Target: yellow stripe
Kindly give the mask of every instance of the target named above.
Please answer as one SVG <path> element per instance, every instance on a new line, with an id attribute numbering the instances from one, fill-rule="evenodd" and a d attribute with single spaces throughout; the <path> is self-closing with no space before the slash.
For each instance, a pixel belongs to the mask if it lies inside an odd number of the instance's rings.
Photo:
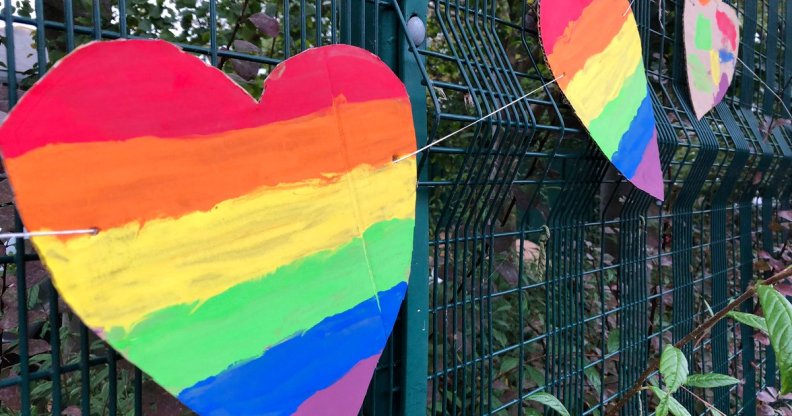
<path id="1" fill-rule="evenodd" d="M 642 60 L 642 47 L 635 21 L 632 16 L 627 19 L 619 32 L 604 51 L 589 58 L 582 70 L 578 71 L 564 91 L 566 96 L 575 109 L 577 115 L 586 127 L 601 114 L 607 104 L 617 97 L 625 82 L 629 76 L 635 73 L 636 67 Z"/>
<path id="2" fill-rule="evenodd" d="M 114 327 L 129 328 L 144 319 L 147 314 L 171 305 L 201 302 L 240 283 L 256 279 L 312 253 L 337 247 L 360 235 L 367 227 L 384 220 L 413 218 L 415 206 L 415 160 L 411 159 L 376 170 L 369 166 L 360 166 L 331 184 L 322 185 L 316 180 L 261 189 L 247 196 L 222 202 L 207 212 L 194 212 L 176 219 L 160 219 L 147 222 L 143 228 L 134 223 L 88 236 L 63 241 L 53 237 L 40 237 L 33 240 L 55 277 L 56 286 L 65 299 L 90 328 L 109 330 Z"/>
<path id="3" fill-rule="evenodd" d="M 718 51 L 714 50 L 710 50 L 710 55 L 711 75 L 715 88 L 713 89 L 717 92 L 719 90 L 721 74 L 720 57 Z"/>

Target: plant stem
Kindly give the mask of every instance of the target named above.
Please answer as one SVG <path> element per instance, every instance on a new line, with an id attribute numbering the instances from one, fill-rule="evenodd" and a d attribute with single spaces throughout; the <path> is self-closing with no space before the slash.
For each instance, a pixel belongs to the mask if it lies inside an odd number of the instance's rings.
<path id="1" fill-rule="evenodd" d="M 230 37 L 230 39 L 227 45 L 226 50 L 230 50 L 236 37 L 238 31 L 240 27 L 247 9 L 249 0 L 245 0 L 242 5 L 241 11 L 239 16 L 236 21 Z M 227 57 L 223 56 L 220 60 L 217 67 L 221 70 L 227 59 Z"/>
<path id="2" fill-rule="evenodd" d="M 697 400 L 703 404 L 704 406 L 722 416 L 726 416 L 726 415 L 714 406 L 688 389 L 683 385 L 684 386 L 680 386 L 680 388 L 686 391 Z"/>
<path id="3" fill-rule="evenodd" d="M 734 310 L 744 302 L 753 297 L 756 292 L 756 286 L 754 285 L 737 298 L 704 322 L 694 330 L 673 345 L 680 349 L 690 342 L 698 339 L 706 334 L 716 323 L 725 318 L 730 311 Z M 606 414 L 606 416 L 616 416 L 621 409 L 633 396 L 639 392 L 648 378 L 658 370 L 659 363 L 659 359 L 655 359 L 638 379 L 630 390 L 623 395 Z M 769 285 L 773 285 L 782 281 L 792 276 L 792 265 L 784 270 L 764 281 L 762 284 Z"/>
<path id="4" fill-rule="evenodd" d="M 778 252 L 778 256 L 771 254 L 771 255 L 774 259 L 779 260 L 782 256 L 786 250 L 787 246 L 790 241 L 790 239 L 786 239 L 786 240 L 784 243 L 784 244 Z"/>

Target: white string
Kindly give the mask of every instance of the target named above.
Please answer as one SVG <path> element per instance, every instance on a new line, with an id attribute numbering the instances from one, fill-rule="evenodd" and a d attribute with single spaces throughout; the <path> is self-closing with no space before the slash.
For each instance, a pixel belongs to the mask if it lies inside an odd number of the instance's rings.
<path id="1" fill-rule="evenodd" d="M 398 163 L 418 154 L 452 137 L 471 127 L 504 110 L 516 104 L 533 94 L 563 78 L 566 74 L 561 74 L 561 75 L 533 90 L 527 93 L 513 101 L 501 107 L 481 118 L 441 138 L 436 140 L 421 148 L 413 152 L 393 161 L 393 163 Z"/>
<path id="2" fill-rule="evenodd" d="M 95 228 L 89 229 L 81 229 L 57 231 L 24 232 L 18 233 L 0 233 L 0 239 L 20 238 L 25 239 L 29 239 L 30 237 L 49 236 L 79 235 L 96 235 L 99 230 Z"/>
<path id="3" fill-rule="evenodd" d="M 413 152 L 393 161 L 393 163 L 398 163 L 418 154 L 444 141 L 497 114 L 514 105 L 535 93 L 563 78 L 566 74 L 561 75 L 531 91 L 501 107 L 479 119 L 466 125 L 455 131 Z M 32 237 L 45 236 L 86 235 L 95 235 L 100 231 L 96 228 L 82 229 L 55 231 L 25 232 L 19 233 L 0 233 L 0 239 L 20 238 L 24 239 L 28 239 Z M 788 115 L 792 118 L 792 114 L 782 98 L 738 57 L 734 58 L 743 65 L 744 69 L 753 75 L 771 94 L 777 98 Z M 624 14 L 625 15 L 630 11 L 634 0 L 631 0 L 627 9 Z"/>
<path id="4" fill-rule="evenodd" d="M 739 57 L 735 56 L 736 60 L 741 63 L 744 68 L 753 75 L 756 80 L 763 84 L 767 91 L 768 91 L 779 100 L 780 103 L 785 110 L 788 116 L 792 119 L 792 113 L 786 105 L 781 97 L 753 71 L 742 61 Z"/>
<path id="5" fill-rule="evenodd" d="M 622 16 L 623 17 L 625 16 L 631 11 L 632 7 L 633 4 L 635 0 L 631 0 L 628 5 L 627 9 L 624 12 Z"/>
<path id="6" fill-rule="evenodd" d="M 527 93 L 515 100 L 499 108 L 485 116 L 457 130 L 444 137 L 433 142 L 411 153 L 393 161 L 393 163 L 398 163 L 422 152 L 450 138 L 492 116 L 512 106 L 533 94 L 563 78 L 566 74 L 563 74 Z M 99 230 L 95 228 L 89 229 L 81 229 L 57 231 L 24 232 L 20 233 L 0 233 L 0 239 L 20 238 L 27 239 L 32 237 L 47 236 L 82 235 L 96 235 Z"/>

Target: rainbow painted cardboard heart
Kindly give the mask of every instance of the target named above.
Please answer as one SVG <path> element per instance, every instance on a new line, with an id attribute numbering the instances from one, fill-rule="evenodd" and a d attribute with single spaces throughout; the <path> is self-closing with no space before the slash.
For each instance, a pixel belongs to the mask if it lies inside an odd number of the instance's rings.
<path id="1" fill-rule="evenodd" d="M 739 20 L 735 9 L 719 0 L 685 0 L 684 17 L 684 36 L 686 55 L 688 81 L 691 101 L 696 117 L 700 119 L 722 101 L 734 77 L 739 46 Z"/>
<path id="2" fill-rule="evenodd" d="M 0 129 L 0 145 L 22 217 L 29 231 L 98 228 L 97 235 L 34 237 L 32 241 L 50 270 L 59 292 L 82 319 L 113 346 L 196 412 L 206 415 L 357 414 L 379 356 L 390 333 L 405 292 L 411 257 L 415 208 L 416 167 L 413 159 L 394 165 L 391 158 L 416 149 L 410 106 L 403 84 L 376 56 L 350 46 L 328 46 L 307 51 L 279 65 L 265 82 L 265 93 L 260 105 L 216 69 L 162 41 L 116 41 L 87 45 L 65 58 L 23 97 Z"/>
<path id="3" fill-rule="evenodd" d="M 635 186 L 660 200 L 664 199 L 664 188 L 653 108 L 643 62 L 641 41 L 634 16 L 627 0 L 541 0 L 539 10 L 539 32 L 547 63 L 576 114 L 606 157 Z"/>

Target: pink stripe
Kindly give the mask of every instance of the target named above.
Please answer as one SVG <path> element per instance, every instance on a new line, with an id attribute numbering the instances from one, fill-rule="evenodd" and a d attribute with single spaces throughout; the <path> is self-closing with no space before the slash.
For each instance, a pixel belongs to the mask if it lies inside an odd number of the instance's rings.
<path id="1" fill-rule="evenodd" d="M 322 414 L 345 415 L 357 415 L 361 406 L 373 373 L 381 354 L 382 353 L 360 361 L 341 378 L 332 385 L 319 391 L 302 403 L 293 416 L 313 416 Z"/>
<path id="2" fill-rule="evenodd" d="M 653 136 L 647 146 L 642 159 L 634 175 L 630 180 L 635 186 L 648 193 L 659 200 L 664 200 L 664 186 L 661 166 L 659 160 L 659 152 L 657 140 L 657 132 L 655 131 Z"/>
<path id="3" fill-rule="evenodd" d="M 717 24 L 720 30 L 730 43 L 733 51 L 737 49 L 737 28 L 728 14 L 721 11 L 717 11 L 716 16 Z"/>

